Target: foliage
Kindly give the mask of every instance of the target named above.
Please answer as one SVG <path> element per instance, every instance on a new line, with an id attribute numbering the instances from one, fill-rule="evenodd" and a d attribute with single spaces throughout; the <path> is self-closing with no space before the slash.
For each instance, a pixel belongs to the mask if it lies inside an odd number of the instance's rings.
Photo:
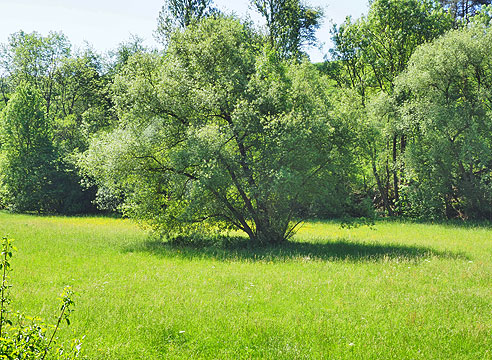
<path id="1" fill-rule="evenodd" d="M 439 0 L 439 2 L 451 15 L 455 21 L 457 26 L 462 20 L 467 23 L 479 12 L 482 6 L 486 5 L 491 4 L 491 0 Z"/>
<path id="2" fill-rule="evenodd" d="M 313 66 L 307 63 L 297 65 L 279 61 L 274 53 L 261 52 L 255 34 L 246 26 L 231 18 L 209 19 L 190 27 L 183 33 L 174 33 L 165 57 L 147 55 L 135 56 L 116 81 L 115 100 L 122 120 L 118 128 L 94 140 L 82 163 L 84 170 L 107 187 L 126 194 L 125 214 L 148 222 L 156 229 L 172 234 L 198 230 L 204 231 L 204 223 L 244 230 L 254 242 L 279 242 L 285 240 L 294 229 L 296 216 L 306 214 L 313 199 L 324 189 L 323 184 L 344 160 L 346 129 L 340 124 L 336 124 L 328 115 L 329 104 L 325 80 Z"/>
<path id="3" fill-rule="evenodd" d="M 492 218 L 492 139 L 490 135 L 492 131 L 491 117 L 492 67 L 492 31 L 479 26 L 463 30 L 451 32 L 431 44 L 423 45 L 413 56 L 409 68 L 401 77 L 398 82 L 399 91 L 407 93 L 408 98 L 400 108 L 406 125 L 410 130 L 412 139 L 406 158 L 409 175 L 409 194 L 418 213 L 439 216 L 473 218 Z"/>
<path id="4" fill-rule="evenodd" d="M 165 0 L 165 4 L 163 5 L 158 18 L 158 26 L 156 32 L 157 39 L 166 44 L 174 31 L 180 29 L 181 31 L 193 23 L 198 22 L 202 19 L 217 12 L 217 11 L 213 6 L 213 0 Z"/>
<path id="5" fill-rule="evenodd" d="M 355 21 L 348 17 L 342 25 L 333 28 L 333 39 L 335 46 L 332 52 L 333 58 L 341 61 L 346 69 L 346 84 L 357 89 L 363 98 L 369 95 L 367 88 L 373 88 L 388 93 L 392 92 L 395 77 L 405 69 L 409 59 L 418 46 L 439 36 L 451 28 L 451 19 L 444 12 L 429 1 L 412 0 L 378 0 L 371 3 L 371 7 L 367 16 Z"/>
<path id="6" fill-rule="evenodd" d="M 147 52 L 146 48 L 143 44 L 143 39 L 137 36 L 131 35 L 129 39 L 120 43 L 115 50 L 109 52 L 110 59 L 109 64 L 109 68 L 108 72 L 112 78 L 115 76 L 134 54 Z"/>
<path id="7" fill-rule="evenodd" d="M 9 42 L 2 47 L 2 86 L 3 95 L 6 104 L 19 87 L 27 84 L 39 94 L 41 100 L 39 105 L 43 115 L 43 121 L 49 129 L 49 136 L 43 133 L 44 126 L 39 130 L 50 144 L 50 159 L 45 158 L 44 163 L 46 167 L 41 175 L 36 169 L 33 173 L 46 178 L 45 186 L 50 188 L 49 194 L 37 194 L 38 188 L 32 195 L 36 198 L 44 197 L 42 201 L 33 200 L 37 205 L 27 207 L 22 204 L 15 204 L 17 200 L 13 198 L 7 200 L 17 209 L 64 213 L 67 214 L 94 211 L 91 201 L 94 195 L 93 189 L 86 191 L 79 184 L 80 178 L 73 162 L 73 155 L 87 148 L 89 137 L 95 132 L 109 125 L 112 118 L 111 111 L 112 105 L 109 98 L 108 78 L 100 75 L 103 70 L 101 58 L 89 48 L 77 53 L 72 53 L 70 43 L 62 33 L 51 33 L 45 37 L 35 32 L 28 34 L 21 31 L 10 36 Z M 32 182 L 38 181 L 33 178 Z M 30 129 L 35 132 L 35 128 Z"/>
<path id="8" fill-rule="evenodd" d="M 354 103 L 362 106 L 359 117 L 360 125 L 359 138 L 361 159 L 366 163 L 366 170 L 373 179 L 378 192 L 376 206 L 383 208 L 388 215 L 399 214 L 401 205 L 400 190 L 402 183 L 403 164 L 400 159 L 405 150 L 407 141 L 404 129 L 399 126 L 399 119 L 396 112 L 387 107 L 379 108 L 380 97 L 393 95 L 395 79 L 406 67 L 411 56 L 418 46 L 439 36 L 451 28 L 452 24 L 451 18 L 440 8 L 430 1 L 410 0 L 378 0 L 371 2 L 368 15 L 355 21 L 348 17 L 342 25 L 333 28 L 333 40 L 335 47 L 332 52 L 332 57 L 336 62 L 331 71 L 338 84 L 352 89 L 361 99 L 349 102 L 347 106 L 352 107 Z"/>
<path id="9" fill-rule="evenodd" d="M 306 55 L 301 51 L 305 46 L 316 45 L 316 39 L 315 32 L 320 26 L 323 15 L 323 11 L 319 8 L 311 7 L 299 0 L 251 0 L 251 5 L 265 18 L 268 31 L 269 42 L 273 49 L 275 49 L 282 58 L 289 58 L 300 59 L 302 55 Z"/>
<path id="10" fill-rule="evenodd" d="M 44 37 L 35 32 L 28 34 L 22 31 L 10 35 L 8 43 L 2 46 L 1 59 L 2 71 L 8 75 L 8 82 L 10 86 L 10 91 L 13 92 L 17 86 L 24 82 L 28 83 L 35 87 L 40 93 L 45 102 L 45 114 L 48 118 L 52 110 L 52 106 L 55 95 L 54 88 L 56 72 L 61 61 L 69 57 L 70 51 L 70 45 L 67 39 L 63 34 L 50 32 L 48 36 Z"/>
<path id="11" fill-rule="evenodd" d="M 2 273 L 2 282 L 0 288 L 1 295 L 0 308 L 0 358 L 9 359 L 44 360 L 52 349 L 54 351 L 49 358 L 63 360 L 75 359 L 79 357 L 81 346 L 81 341 L 73 339 L 68 348 L 61 344 L 57 344 L 55 336 L 59 328 L 61 322 L 65 321 L 69 324 L 69 318 L 74 304 L 73 297 L 73 291 L 68 285 L 60 296 L 60 312 L 57 318 L 56 325 L 48 325 L 39 319 L 25 316 L 17 312 L 17 324 L 13 324 L 8 306 L 10 302 L 8 291 L 11 286 L 8 282 L 8 274 L 11 270 L 10 260 L 13 254 L 16 249 L 13 245 L 13 240 L 7 237 L 2 237 L 2 249 L 0 263 L 0 270 Z"/>
<path id="12" fill-rule="evenodd" d="M 109 54 L 107 61 L 89 47 L 75 52 L 63 33 L 14 33 L 0 49 L 0 207 L 21 211 L 71 214 L 95 211 L 94 200 L 107 210 L 119 207 L 128 214 L 171 236 L 204 229 L 243 229 L 257 242 L 278 242 L 288 237 L 296 221 L 308 217 L 372 216 L 374 209 L 384 215 L 487 217 L 490 182 L 487 125 L 488 59 L 479 50 L 460 50 L 477 60 L 455 62 L 458 78 L 466 79 L 455 115 L 448 108 L 440 114 L 448 116 L 427 141 L 419 130 L 424 121 L 412 113 L 416 84 L 400 86 L 395 93 L 396 79 L 407 69 L 410 59 L 421 45 L 434 41 L 452 28 L 487 33 L 491 23 L 492 6 L 489 0 L 370 0 L 368 14 L 355 21 L 350 18 L 333 29 L 332 61 L 311 66 L 304 49 L 317 43 L 315 34 L 324 13 L 300 0 L 251 0 L 249 5 L 265 18 L 267 35 L 220 13 L 210 0 L 167 0 L 161 10 L 157 35 L 165 46 L 162 53 L 145 48 L 136 35 Z M 430 149 L 439 142 L 440 132 L 459 117 L 463 122 L 468 116 L 484 133 L 476 139 L 466 134 L 458 146 L 473 154 L 462 160 L 461 176 L 450 163 L 443 168 Z M 469 103 L 468 112 L 457 116 L 459 107 Z M 473 65 L 479 72 L 460 78 Z M 79 173 L 79 157 L 85 176 Z M 459 96 L 449 95 L 452 104 Z M 451 151 L 443 144 L 439 151 Z"/>
<path id="13" fill-rule="evenodd" d="M 492 25 L 492 5 L 487 5 L 482 7 L 480 11 L 472 18 L 472 21 L 475 26 L 477 25 L 480 26 L 491 27 Z"/>
<path id="14" fill-rule="evenodd" d="M 21 84 L 1 114 L 0 123 L 1 149 L 3 153 L 2 169 L 3 175 L 2 181 L 5 193 L 5 200 L 12 209 L 19 211 L 33 211 L 52 210 L 53 205 L 53 184 L 55 168 L 55 158 L 54 149 L 50 140 L 51 138 L 52 130 L 44 115 L 40 93 L 27 84 Z"/>

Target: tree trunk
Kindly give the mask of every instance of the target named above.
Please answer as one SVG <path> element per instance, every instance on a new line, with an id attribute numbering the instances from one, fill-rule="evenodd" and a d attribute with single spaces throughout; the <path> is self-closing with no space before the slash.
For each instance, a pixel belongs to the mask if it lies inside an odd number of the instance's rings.
<path id="1" fill-rule="evenodd" d="M 278 226 L 272 225 L 272 219 L 268 213 L 263 213 L 254 221 L 255 225 L 254 230 L 254 237 L 250 238 L 252 242 L 260 245 L 274 245 L 282 243 L 286 241 L 286 230 L 284 226 Z"/>
<path id="2" fill-rule="evenodd" d="M 373 174 L 376 180 L 379 192 L 380 192 L 382 197 L 385 210 L 387 211 L 389 216 L 393 216 L 393 212 L 391 208 L 387 194 L 383 186 L 376 168 L 375 160 L 373 158 L 372 160 L 372 166 Z"/>
<path id="3" fill-rule="evenodd" d="M 393 170 L 392 169 L 393 176 L 394 198 L 393 200 L 395 205 L 398 204 L 399 200 L 399 182 L 397 164 L 397 137 L 398 136 L 394 135 L 393 140 L 393 145 L 392 143 L 393 148 L 392 150 Z"/>

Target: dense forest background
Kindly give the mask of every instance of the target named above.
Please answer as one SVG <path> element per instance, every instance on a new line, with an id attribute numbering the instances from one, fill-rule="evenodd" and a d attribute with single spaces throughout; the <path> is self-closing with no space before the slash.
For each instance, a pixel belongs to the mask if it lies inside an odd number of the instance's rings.
<path id="1" fill-rule="evenodd" d="M 279 242 L 288 238 L 302 219 L 315 218 L 393 216 L 426 219 L 492 220 L 492 8 L 487 1 L 373 0 L 367 15 L 332 27 L 333 46 L 324 63 L 311 64 L 305 49 L 327 39 L 317 39 L 315 35 L 324 15 L 323 11 L 298 0 L 251 0 L 251 6 L 263 16 L 266 26 L 259 29 L 246 20 L 220 12 L 210 0 L 170 0 L 165 2 L 157 22 L 156 37 L 163 46 L 158 50 L 145 48 L 139 38 L 132 38 L 108 54 L 98 54 L 90 47 L 74 50 L 64 34 L 14 33 L 0 51 L 0 207 L 11 211 L 66 214 L 117 211 L 141 221 L 160 232 L 175 235 L 211 229 L 241 229 L 257 242 Z"/>

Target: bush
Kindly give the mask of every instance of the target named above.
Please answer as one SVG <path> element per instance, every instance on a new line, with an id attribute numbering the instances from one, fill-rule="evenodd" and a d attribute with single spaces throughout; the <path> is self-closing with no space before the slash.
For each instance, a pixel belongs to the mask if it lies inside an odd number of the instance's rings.
<path id="1" fill-rule="evenodd" d="M 60 311 L 55 325 L 48 324 L 40 319 L 23 315 L 18 312 L 16 314 L 16 324 L 10 319 L 11 311 L 7 308 L 10 304 L 10 300 L 8 296 L 8 290 L 12 286 L 8 284 L 8 274 L 11 270 L 10 265 L 10 259 L 13 253 L 16 249 L 12 244 L 13 240 L 6 237 L 2 238 L 2 249 L 0 263 L 0 271 L 2 271 L 2 280 L 0 288 L 1 297 L 0 300 L 0 358 L 5 359 L 42 360 L 47 359 L 70 360 L 79 358 L 81 347 L 81 340 L 73 339 L 67 347 L 62 344 L 57 344 L 57 340 L 55 336 L 61 323 L 65 321 L 69 324 L 69 318 L 74 304 L 73 297 L 73 292 L 70 286 L 66 286 L 60 297 Z"/>

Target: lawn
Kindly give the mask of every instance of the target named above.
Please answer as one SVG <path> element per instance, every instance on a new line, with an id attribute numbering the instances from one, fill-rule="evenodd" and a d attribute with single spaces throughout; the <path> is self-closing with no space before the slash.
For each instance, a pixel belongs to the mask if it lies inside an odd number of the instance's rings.
<path id="1" fill-rule="evenodd" d="M 57 296 L 66 284 L 72 285 L 77 293 L 72 325 L 61 330 L 61 338 L 84 337 L 84 353 L 91 359 L 430 359 L 492 359 L 492 227 L 379 222 L 372 228 L 343 229 L 336 222 L 311 222 L 304 225 L 290 244 L 279 248 L 266 248 L 255 251 L 234 243 L 226 247 L 189 246 L 171 247 L 153 240 L 129 220 L 95 217 L 41 217 L 0 212 L 0 235 L 8 234 L 15 239 L 18 250 L 12 261 L 12 307 L 28 314 L 50 319 L 57 311 Z"/>

